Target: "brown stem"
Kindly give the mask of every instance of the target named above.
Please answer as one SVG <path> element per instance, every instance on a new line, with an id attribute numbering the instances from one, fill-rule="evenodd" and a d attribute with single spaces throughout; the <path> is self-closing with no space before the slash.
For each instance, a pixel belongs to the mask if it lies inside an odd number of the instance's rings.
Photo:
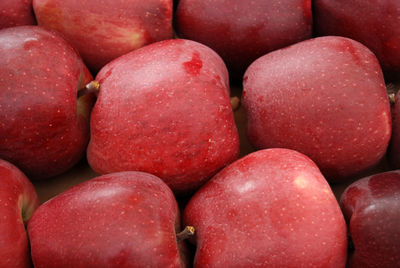
<path id="1" fill-rule="evenodd" d="M 393 105 L 395 102 L 395 97 L 397 93 L 400 89 L 400 85 L 392 84 L 394 83 L 390 83 L 386 85 L 386 88 L 390 104 Z"/>
<path id="2" fill-rule="evenodd" d="M 192 226 L 186 226 L 185 229 L 176 235 L 177 241 L 180 242 L 189 238 L 193 236 L 194 236 L 195 232 L 195 228 Z"/>
<path id="3" fill-rule="evenodd" d="M 389 102 L 392 106 L 395 102 L 395 93 L 388 93 Z"/>
<path id="4" fill-rule="evenodd" d="M 98 81 L 94 80 L 89 83 L 82 89 L 78 90 L 78 98 L 80 98 L 80 97 L 90 93 L 94 93 L 97 94 L 100 88 L 100 83 Z"/>
<path id="5" fill-rule="evenodd" d="M 236 96 L 232 97 L 230 99 L 231 106 L 233 111 L 237 110 L 239 108 L 240 104 L 240 98 Z"/>

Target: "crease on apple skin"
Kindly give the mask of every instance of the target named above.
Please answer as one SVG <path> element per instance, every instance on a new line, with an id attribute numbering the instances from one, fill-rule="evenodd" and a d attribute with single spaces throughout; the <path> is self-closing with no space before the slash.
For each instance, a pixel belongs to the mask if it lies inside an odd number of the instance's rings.
<path id="1" fill-rule="evenodd" d="M 39 205 L 39 201 L 35 199 L 30 198 L 28 194 L 24 193 L 23 193 L 19 195 L 18 202 L 18 209 L 19 209 L 22 221 L 26 227 L 29 220 L 33 214 L 36 209 L 37 209 Z"/>

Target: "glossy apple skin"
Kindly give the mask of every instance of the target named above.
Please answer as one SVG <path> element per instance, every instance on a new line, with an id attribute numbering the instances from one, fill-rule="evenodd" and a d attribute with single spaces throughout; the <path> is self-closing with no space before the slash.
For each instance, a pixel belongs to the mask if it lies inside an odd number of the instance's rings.
<path id="1" fill-rule="evenodd" d="M 333 182 L 344 181 L 361 172 L 376 165 L 385 154 L 391 134 L 391 122 L 390 107 L 381 68 L 374 54 L 360 43 L 343 37 L 320 37 L 302 42 L 281 50 L 275 51 L 260 58 L 249 67 L 244 77 L 242 102 L 248 117 L 248 138 L 258 148 L 282 147 L 296 150 L 308 155 L 319 167 L 327 179 Z"/>
<path id="2" fill-rule="evenodd" d="M 315 24 L 316 32 L 321 35 L 337 35 L 349 37 L 362 43 L 374 52 L 381 64 L 384 70 L 388 73 L 390 77 L 400 79 L 400 15 L 400 2 L 397 0 L 383 0 L 379 1 L 367 0 L 354 0 L 350 1 L 344 0 L 315 0 L 313 3 Z"/>
<path id="3" fill-rule="evenodd" d="M 0 159 L 0 212 L 1 216 L 0 227 L 0 267 L 15 268 L 27 268 L 31 266 L 28 244 L 28 238 L 25 229 L 25 225 L 35 210 L 39 205 L 39 201 L 35 190 L 33 186 L 26 176 L 16 167 L 10 163 Z"/>
<path id="4" fill-rule="evenodd" d="M 32 25 L 36 24 L 36 22 L 33 11 L 32 6 L 32 0 L 0 0 L 0 29 L 4 28 L 17 26 L 24 25 Z"/>
<path id="5" fill-rule="evenodd" d="M 184 210 L 183 218 L 184 224 L 192 225 L 196 230 L 196 240 L 197 248 L 193 267 L 344 267 L 346 261 L 347 243 L 345 222 L 339 206 L 328 184 L 315 164 L 306 156 L 288 149 L 265 149 L 250 154 L 236 161 L 217 174 L 194 195 Z"/>
<path id="6" fill-rule="evenodd" d="M 311 38 L 312 16 L 310 0 L 295 0 L 273 1 L 257 0 L 253 1 L 231 0 L 180 0 L 177 8 L 175 25 L 179 36 L 205 44 L 215 50 L 225 61 L 232 76 L 241 78 L 247 67 L 259 57 L 269 52 L 306 39 Z"/>
<path id="7" fill-rule="evenodd" d="M 172 38 L 172 13 L 173 5 L 172 0 L 148 0 L 144 1 L 140 0 L 115 0 L 111 1 L 103 0 L 66 0 L 62 1 L 54 0 L 33 0 L 33 6 L 36 16 L 39 25 L 56 30 L 62 33 L 66 38 L 79 52 L 90 69 L 97 72 L 104 65 L 114 59 L 133 50 L 157 41 Z"/>
<path id="8" fill-rule="evenodd" d="M 97 172 L 101 174 L 127 170 L 137 170 L 151 173 L 161 178 L 177 193 L 185 193 L 196 189 L 220 169 L 237 158 L 239 151 L 239 140 L 230 103 L 228 77 L 226 68 L 220 57 L 208 47 L 193 41 L 173 39 L 159 42 L 132 52 L 117 59 L 104 67 L 95 78 L 100 82 L 100 91 L 91 115 L 91 139 L 86 153 L 90 166 Z"/>
<path id="9" fill-rule="evenodd" d="M 383 268 L 400 267 L 400 171 L 396 170 L 370 176 L 359 180 L 348 186 L 342 195 L 340 201 L 342 209 L 349 226 L 349 232 L 353 242 L 354 250 L 349 259 L 349 267 L 371 268 L 376 267 Z"/>
<path id="10" fill-rule="evenodd" d="M 47 267 L 86 267 L 181 267 L 185 264 L 181 262 L 175 231 L 180 232 L 180 223 L 179 212 L 176 201 L 172 192 L 162 180 L 150 174 L 139 172 L 121 172 L 98 177 L 78 185 L 72 188 L 41 205 L 29 222 L 28 227 L 28 233 L 30 238 L 33 263 L 36 268 Z"/>
<path id="11" fill-rule="evenodd" d="M 9 161 L 16 165 L 31 179 L 43 179 L 62 173 L 74 165 L 83 155 L 89 138 L 89 111 L 93 97 L 89 94 L 77 99 L 77 90 L 93 79 L 91 75 L 74 49 L 63 39 L 59 35 L 48 31 L 38 26 L 20 26 L 4 29 L 0 31 L 0 94 L 0 157 Z"/>

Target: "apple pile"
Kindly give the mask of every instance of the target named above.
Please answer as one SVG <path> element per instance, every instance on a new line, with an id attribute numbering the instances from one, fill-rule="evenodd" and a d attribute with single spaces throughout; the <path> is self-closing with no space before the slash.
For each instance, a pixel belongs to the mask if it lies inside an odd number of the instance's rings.
<path id="1" fill-rule="evenodd" d="M 400 92 L 400 2 L 396 0 L 371 1 L 314 0 L 254 1 L 228 0 L 101 0 L 1 0 L 0 5 L 0 268 L 133 267 L 400 267 Z"/>

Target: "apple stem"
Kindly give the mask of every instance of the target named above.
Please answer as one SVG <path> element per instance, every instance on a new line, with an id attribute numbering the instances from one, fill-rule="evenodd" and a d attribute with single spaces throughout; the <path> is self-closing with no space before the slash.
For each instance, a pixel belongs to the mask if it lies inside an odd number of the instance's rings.
<path id="1" fill-rule="evenodd" d="M 393 93 L 389 93 L 388 96 L 390 104 L 393 105 L 395 102 L 395 94 Z"/>
<path id="2" fill-rule="evenodd" d="M 90 93 L 94 93 L 97 94 L 100 88 L 100 83 L 98 81 L 94 80 L 84 86 L 84 88 L 79 90 L 78 93 L 78 98 L 79 98 L 85 95 Z"/>
<path id="3" fill-rule="evenodd" d="M 240 98 L 236 96 L 232 97 L 230 99 L 231 106 L 233 111 L 237 110 L 239 108 L 240 104 Z"/>
<path id="4" fill-rule="evenodd" d="M 180 242 L 189 238 L 193 236 L 194 236 L 195 232 L 195 228 L 192 226 L 186 226 L 185 229 L 177 234 L 176 235 L 177 241 Z"/>
<path id="5" fill-rule="evenodd" d="M 400 90 L 400 86 L 396 86 L 396 85 L 392 83 L 388 83 L 386 87 L 390 104 L 393 105 L 395 102 L 395 97 L 397 93 L 397 91 L 399 91 Z"/>

